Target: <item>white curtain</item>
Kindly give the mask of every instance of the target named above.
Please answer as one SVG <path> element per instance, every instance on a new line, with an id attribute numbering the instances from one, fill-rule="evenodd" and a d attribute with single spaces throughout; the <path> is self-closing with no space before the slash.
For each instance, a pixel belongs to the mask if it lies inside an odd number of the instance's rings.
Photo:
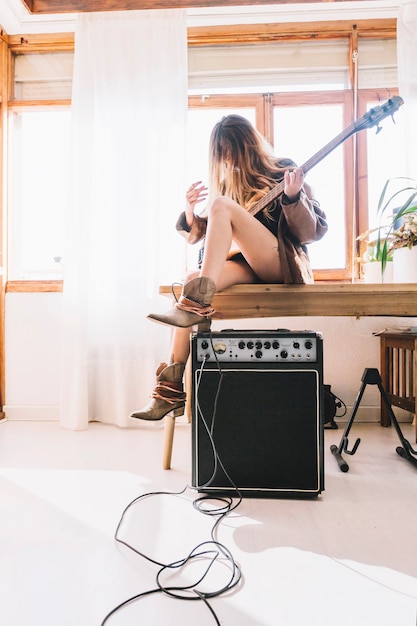
<path id="1" fill-rule="evenodd" d="M 82 430 L 93 420 L 127 426 L 129 413 L 147 403 L 153 386 L 155 367 L 168 356 L 170 331 L 147 320 L 145 314 L 171 305 L 158 295 L 158 285 L 182 280 L 184 245 L 175 231 L 175 222 L 183 203 L 184 185 L 185 128 L 187 111 L 187 40 L 185 14 L 182 10 L 150 11 L 81 14 L 76 24 L 72 112 L 72 163 L 68 196 L 67 242 L 64 260 L 62 375 L 60 418 L 63 427 Z"/>
<path id="2" fill-rule="evenodd" d="M 417 180 L 417 153 L 416 149 L 417 131 L 417 0 L 400 5 L 397 23 L 397 53 L 399 88 L 399 93 L 404 100 L 404 111 L 402 127 L 406 152 L 407 171 L 405 175 Z"/>

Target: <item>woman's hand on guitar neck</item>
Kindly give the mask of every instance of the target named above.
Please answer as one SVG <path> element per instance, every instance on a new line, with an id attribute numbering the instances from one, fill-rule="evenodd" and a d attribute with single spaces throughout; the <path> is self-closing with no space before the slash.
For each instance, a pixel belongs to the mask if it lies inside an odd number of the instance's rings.
<path id="1" fill-rule="evenodd" d="M 284 193 L 289 201 L 294 201 L 294 202 L 298 199 L 298 195 L 303 185 L 304 181 L 304 172 L 302 168 L 297 168 L 293 170 L 287 170 L 284 175 Z"/>
<path id="2" fill-rule="evenodd" d="M 207 199 L 208 193 L 208 189 L 201 181 L 197 181 L 191 185 L 188 189 L 186 193 L 186 207 L 185 211 L 186 219 L 188 226 L 191 227 L 194 220 L 194 209 L 197 204 L 202 202 Z"/>

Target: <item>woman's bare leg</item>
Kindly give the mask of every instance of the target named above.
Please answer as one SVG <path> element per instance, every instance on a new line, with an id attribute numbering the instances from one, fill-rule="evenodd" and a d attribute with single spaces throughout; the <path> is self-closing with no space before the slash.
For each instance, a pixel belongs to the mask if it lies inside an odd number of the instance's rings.
<path id="1" fill-rule="evenodd" d="M 237 261 L 229 260 L 224 264 L 218 280 L 218 292 L 234 284 L 243 284 L 256 282 L 257 278 L 256 274 L 250 268 L 245 261 Z M 186 328 L 174 327 L 172 335 L 170 354 L 170 363 L 180 363 L 185 364 L 188 358 L 190 349 L 190 337 L 193 327 Z M 186 281 L 191 280 L 199 275 L 197 271 L 186 276 Z"/>
<path id="2" fill-rule="evenodd" d="M 190 335 L 192 328 L 174 327 L 172 336 L 170 352 L 170 362 L 169 366 L 157 371 L 158 387 L 154 389 L 157 393 L 144 408 L 131 414 L 133 419 L 154 420 L 162 419 L 167 413 L 174 411 L 174 415 L 183 415 L 185 404 L 185 394 L 182 381 L 184 369 L 190 352 Z M 225 262 L 218 279 L 219 291 L 231 285 L 241 283 L 251 283 L 257 280 L 256 275 L 244 260 L 235 261 L 231 260 Z M 198 271 L 187 276 L 187 281 L 199 276 Z"/>
<path id="3" fill-rule="evenodd" d="M 209 277 L 216 285 L 218 291 L 225 286 L 220 287 L 221 275 L 228 252 L 233 241 L 235 242 L 255 274 L 265 282 L 282 282 L 282 276 L 277 249 L 277 239 L 267 228 L 234 201 L 223 196 L 215 199 L 209 210 L 207 230 L 205 241 L 205 251 L 200 276 Z"/>
<path id="4" fill-rule="evenodd" d="M 190 349 L 190 337 L 193 327 L 186 328 L 174 327 L 172 335 L 170 353 L 170 363 L 179 363 L 186 364 L 189 355 Z"/>
<path id="5" fill-rule="evenodd" d="M 166 313 L 150 313 L 147 318 L 160 323 L 182 328 L 188 328 L 199 323 L 202 319 L 213 315 L 212 301 L 216 292 L 238 282 L 253 282 L 255 275 L 265 282 L 282 282 L 282 275 L 277 247 L 278 243 L 275 235 L 253 216 L 231 199 L 222 196 L 215 199 L 209 210 L 203 263 L 200 273 L 193 276 L 194 280 L 189 278 L 184 284 L 180 300 L 175 306 Z M 230 265 L 230 270 L 225 275 L 225 267 L 229 267 L 227 260 L 232 241 L 236 243 L 244 258 L 245 264 Z"/>

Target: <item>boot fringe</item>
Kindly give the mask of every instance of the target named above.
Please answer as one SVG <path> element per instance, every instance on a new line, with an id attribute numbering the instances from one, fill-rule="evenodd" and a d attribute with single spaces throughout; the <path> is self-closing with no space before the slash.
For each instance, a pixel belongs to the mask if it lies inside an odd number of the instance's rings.
<path id="1" fill-rule="evenodd" d="M 175 404 L 181 401 L 185 401 L 186 397 L 186 393 L 182 389 L 182 383 L 181 385 L 181 389 L 173 387 L 160 383 L 158 383 L 154 389 L 152 394 L 152 398 L 162 400 L 170 404 Z"/>
<path id="2" fill-rule="evenodd" d="M 198 315 L 202 317 L 210 317 L 214 315 L 216 311 L 211 305 L 205 306 L 199 303 L 189 299 L 185 297 L 181 297 L 175 305 L 178 308 L 187 312 L 192 313 Z"/>

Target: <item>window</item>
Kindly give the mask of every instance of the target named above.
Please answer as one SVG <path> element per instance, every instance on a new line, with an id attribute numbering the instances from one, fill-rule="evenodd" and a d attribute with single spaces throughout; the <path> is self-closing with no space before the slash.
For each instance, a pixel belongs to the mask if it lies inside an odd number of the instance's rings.
<path id="1" fill-rule="evenodd" d="M 370 228 L 376 227 L 378 222 L 377 217 L 378 200 L 386 181 L 389 179 L 403 176 L 406 170 L 405 153 L 401 147 L 404 139 L 403 135 L 404 131 L 402 119 L 403 110 L 401 108 L 395 115 L 392 121 L 389 117 L 381 123 L 379 132 L 376 128 L 368 133 L 367 142 L 367 153 L 366 166 L 368 177 L 368 192 L 367 196 L 368 204 L 368 222 Z M 367 111 L 381 103 L 372 99 L 365 102 Z"/>
<path id="2" fill-rule="evenodd" d="M 70 110 L 66 109 L 43 110 L 39 108 L 25 111 L 11 113 L 9 121 L 9 170 L 10 174 L 9 197 L 9 279 L 15 280 L 56 279 L 62 278 L 64 225 L 63 221 L 67 192 L 69 149 Z"/>
<path id="3" fill-rule="evenodd" d="M 346 184 L 344 160 L 345 151 L 339 146 L 322 160 L 317 155 L 317 164 L 307 174 L 306 181 L 312 188 L 316 198 L 325 212 L 329 223 L 329 231 L 322 240 L 308 247 L 313 269 L 320 270 L 345 269 L 347 265 L 346 242 L 346 222 L 345 217 L 349 210 L 346 200 L 345 188 Z M 300 166 L 319 153 L 335 137 L 344 129 L 344 102 L 336 103 L 319 103 L 315 105 L 311 100 L 310 104 L 297 104 L 284 106 L 274 105 L 274 144 L 284 156 L 290 156 Z"/>
<path id="4" fill-rule="evenodd" d="M 14 100 L 19 101 L 62 100 L 71 98 L 73 65 L 73 52 L 53 52 L 51 53 L 39 53 L 17 54 L 13 57 L 14 61 Z"/>
<path id="5" fill-rule="evenodd" d="M 275 41 L 263 42 L 261 35 L 256 43 L 228 43 L 189 46 L 189 120 L 187 177 L 189 181 L 207 179 L 208 142 L 211 128 L 222 115 L 235 111 L 249 118 L 274 146 L 277 156 L 289 156 L 301 166 L 319 152 L 347 126 L 381 100 L 385 100 L 396 91 L 396 43 L 394 37 L 358 37 L 357 64 L 351 62 L 351 30 L 343 35 L 324 33 L 323 37 L 294 37 L 289 28 L 287 38 L 277 37 Z M 70 122 L 70 104 L 73 52 L 60 50 L 36 52 L 20 52 L 12 54 L 14 92 L 9 104 L 9 172 L 8 176 L 9 280 L 61 278 L 64 229 L 63 216 L 66 199 Z M 376 203 L 384 180 L 401 170 L 400 158 L 402 137 L 396 126 L 384 123 L 383 136 L 372 131 L 360 133 L 328 153 L 308 171 L 307 180 L 328 217 L 330 228 L 326 237 L 309 248 L 316 279 L 348 280 L 355 274 L 354 261 L 358 252 L 357 235 L 374 223 Z M 188 264 L 194 266 L 196 250 L 189 246 Z M 387 156 L 396 154 L 394 161 Z"/>
<path id="6" fill-rule="evenodd" d="M 207 156 L 209 135 L 212 128 L 222 115 L 235 112 L 247 117 L 252 123 L 256 123 L 258 113 L 268 107 L 273 117 L 273 130 L 271 142 L 274 146 L 276 155 L 290 157 L 299 165 L 303 164 L 326 144 L 343 130 L 346 101 L 343 94 L 338 93 L 326 96 L 330 103 L 323 103 L 323 93 L 317 99 L 317 105 L 313 104 L 315 93 L 308 98 L 309 104 L 301 104 L 299 94 L 287 95 L 283 98 L 271 96 L 254 98 L 250 101 L 249 96 L 229 97 L 230 104 L 234 103 L 234 107 L 228 108 L 220 106 L 225 98 L 212 97 L 205 99 L 193 98 L 189 115 L 188 162 L 188 181 L 199 180 L 207 173 Z M 345 194 L 345 182 L 344 151 L 340 148 L 332 153 L 308 174 L 307 179 L 323 209 L 328 213 L 330 232 L 321 242 L 314 243 L 309 250 L 314 270 L 330 270 L 339 269 L 338 278 L 345 276 L 347 262 L 346 245 L 346 218 L 347 204 Z M 189 256 L 190 267 L 195 259 L 195 252 L 192 247 Z M 266 119 L 261 119 L 264 126 Z M 334 173 L 329 177 L 329 171 Z"/>
<path id="7" fill-rule="evenodd" d="M 386 181 L 392 178 L 402 176 L 405 170 L 405 153 L 402 147 L 405 140 L 406 130 L 404 126 L 403 115 L 404 111 L 400 108 L 394 115 L 383 120 L 378 126 L 358 136 L 358 235 L 376 227 L 379 221 L 377 213 L 378 201 Z M 381 92 L 374 90 L 365 90 L 361 92 L 359 103 L 359 112 L 362 116 L 381 103 Z M 363 255 L 366 248 L 366 241 L 362 241 L 358 250 L 358 254 Z M 388 96 L 397 95 L 394 89 Z"/>

